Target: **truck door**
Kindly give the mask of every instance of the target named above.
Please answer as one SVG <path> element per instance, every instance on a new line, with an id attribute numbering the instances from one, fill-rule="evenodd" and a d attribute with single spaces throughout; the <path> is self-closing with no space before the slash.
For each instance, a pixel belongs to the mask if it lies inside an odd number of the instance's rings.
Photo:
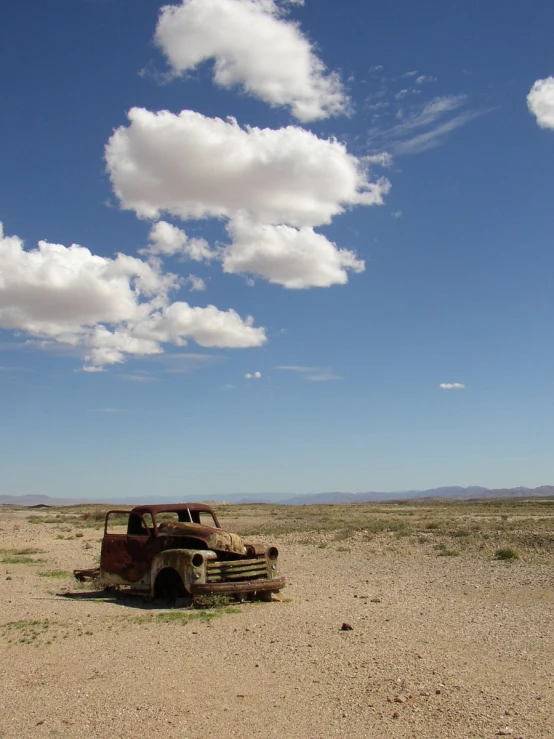
<path id="1" fill-rule="evenodd" d="M 154 532 L 150 514 L 142 515 L 138 513 L 118 511 L 110 511 L 107 516 L 101 554 L 101 568 L 109 580 L 110 575 L 116 576 L 113 581 L 131 585 L 141 580 L 145 574 L 149 573 L 154 555 Z"/>

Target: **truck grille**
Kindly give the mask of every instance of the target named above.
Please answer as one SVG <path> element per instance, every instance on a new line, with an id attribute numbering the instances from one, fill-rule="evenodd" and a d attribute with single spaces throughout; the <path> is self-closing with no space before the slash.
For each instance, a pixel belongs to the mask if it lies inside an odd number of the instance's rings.
<path id="1" fill-rule="evenodd" d="M 223 561 L 209 561 L 207 564 L 207 583 L 213 583 L 231 581 L 249 581 L 267 577 L 266 561 L 264 557 L 255 559 Z"/>

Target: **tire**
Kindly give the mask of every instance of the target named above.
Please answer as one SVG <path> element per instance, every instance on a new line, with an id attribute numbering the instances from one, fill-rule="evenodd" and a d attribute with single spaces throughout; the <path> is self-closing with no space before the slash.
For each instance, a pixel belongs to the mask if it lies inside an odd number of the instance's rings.
<path id="1" fill-rule="evenodd" d="M 155 598 L 175 603 L 178 599 L 187 597 L 188 594 L 185 588 L 182 580 L 179 574 L 173 568 L 164 568 L 159 573 L 156 579 L 154 587 L 154 594 Z"/>

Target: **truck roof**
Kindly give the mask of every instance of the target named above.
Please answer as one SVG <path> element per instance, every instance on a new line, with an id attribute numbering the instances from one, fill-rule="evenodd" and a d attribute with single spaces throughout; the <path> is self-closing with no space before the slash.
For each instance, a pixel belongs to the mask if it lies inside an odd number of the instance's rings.
<path id="1" fill-rule="evenodd" d="M 213 509 L 209 506 L 205 504 L 192 502 L 186 503 L 144 505 L 137 506 L 132 509 L 132 512 L 141 513 L 149 512 L 156 513 L 168 512 L 184 510 L 195 510 L 213 513 Z"/>

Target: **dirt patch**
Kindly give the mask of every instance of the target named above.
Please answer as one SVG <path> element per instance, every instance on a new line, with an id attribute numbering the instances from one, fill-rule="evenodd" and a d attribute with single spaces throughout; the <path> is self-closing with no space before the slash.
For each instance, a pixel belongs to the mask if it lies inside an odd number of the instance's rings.
<path id="1" fill-rule="evenodd" d="M 94 567 L 98 557 L 103 512 L 98 508 L 38 511 L 0 510 L 2 545 L 0 572 L 0 699 L 0 736 L 4 739 L 27 737 L 83 737 L 132 739 L 144 733 L 169 739 L 284 737 L 416 737 L 424 739 L 509 736 L 527 739 L 551 739 L 554 734 L 554 670 L 551 656 L 554 652 L 554 507 L 550 504 L 448 504 L 287 507 L 269 506 L 228 506 L 217 514 L 237 532 L 250 531 L 252 539 L 277 544 L 281 552 L 281 569 L 289 580 L 282 602 L 231 604 L 208 611 L 159 609 L 138 598 L 119 598 L 73 583 L 69 574 L 74 567 Z M 499 549 L 516 551 L 517 557 L 495 558 Z M 74 597 L 59 596 L 70 589 Z"/>

